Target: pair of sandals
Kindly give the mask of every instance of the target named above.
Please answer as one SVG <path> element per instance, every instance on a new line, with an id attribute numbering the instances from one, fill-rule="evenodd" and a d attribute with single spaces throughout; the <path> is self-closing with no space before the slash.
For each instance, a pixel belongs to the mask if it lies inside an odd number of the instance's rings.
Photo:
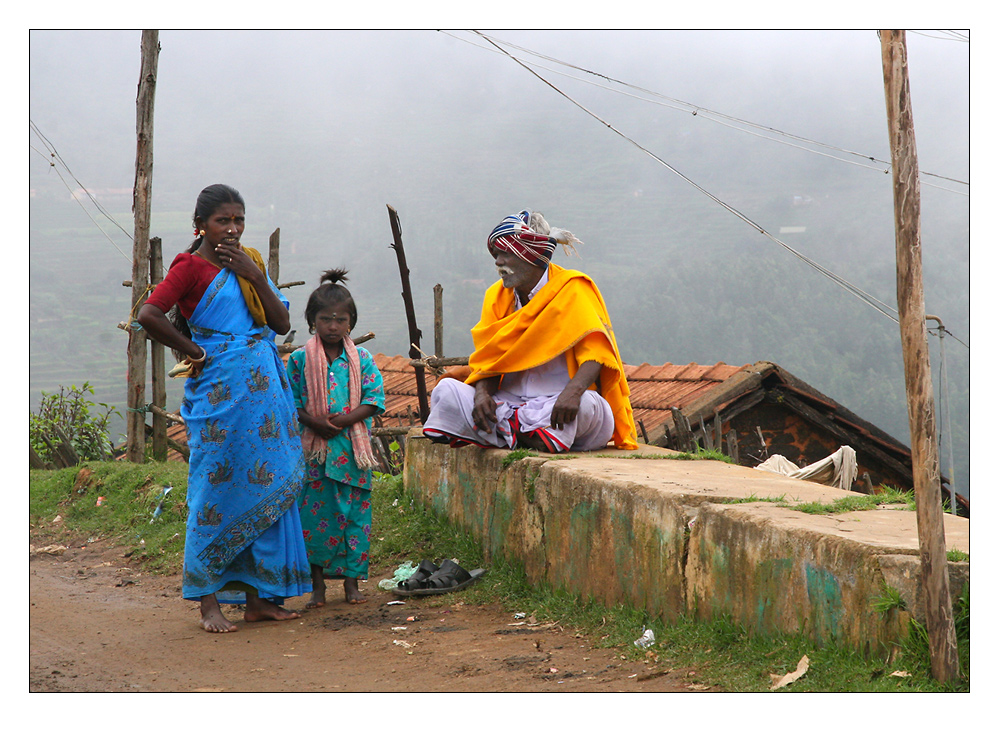
<path id="1" fill-rule="evenodd" d="M 421 596 L 442 594 L 464 589 L 476 581 L 485 573 L 485 569 L 476 569 L 467 571 L 452 560 L 446 559 L 439 566 L 426 559 L 421 561 L 416 572 L 406 580 L 398 582 L 396 587 L 392 588 L 392 593 L 399 596 Z"/>

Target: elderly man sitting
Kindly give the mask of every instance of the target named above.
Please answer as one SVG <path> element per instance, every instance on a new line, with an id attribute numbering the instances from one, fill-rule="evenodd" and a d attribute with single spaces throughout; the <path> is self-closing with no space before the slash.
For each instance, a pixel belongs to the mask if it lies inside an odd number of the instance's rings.
<path id="1" fill-rule="evenodd" d="M 569 450 L 593 450 L 607 447 L 612 438 L 617 449 L 637 449 L 636 432 L 625 374 L 603 297 L 587 275 L 549 262 L 557 242 L 569 246 L 578 241 L 570 232 L 550 227 L 540 214 L 525 210 L 504 219 L 489 236 L 488 245 L 501 279 L 486 291 L 480 322 L 471 330 L 475 350 L 468 362 L 471 372 L 464 383 L 452 378 L 441 379 L 432 392 L 430 413 L 422 432 L 435 441 L 458 446 L 472 443 L 487 447 L 525 447 L 553 453 Z"/>

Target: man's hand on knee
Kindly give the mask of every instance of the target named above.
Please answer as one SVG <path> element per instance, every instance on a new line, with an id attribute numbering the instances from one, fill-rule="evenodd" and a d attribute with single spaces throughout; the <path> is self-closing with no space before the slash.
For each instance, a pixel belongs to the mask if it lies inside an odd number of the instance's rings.
<path id="1" fill-rule="evenodd" d="M 571 424 L 576 418 L 579 411 L 582 393 L 568 386 L 558 397 L 553 407 L 550 418 L 550 426 L 556 429 L 561 429 L 565 426 Z"/>
<path id="2" fill-rule="evenodd" d="M 489 387 L 485 386 L 481 387 L 477 383 L 472 413 L 472 418 L 475 425 L 478 429 L 492 434 L 493 429 L 497 422 L 497 418 L 496 414 L 497 404 L 493 397 Z"/>
<path id="3" fill-rule="evenodd" d="M 575 375 L 559 395 L 554 405 L 550 419 L 550 423 L 553 428 L 559 429 L 573 422 L 579 413 L 580 403 L 584 392 L 597 381 L 601 371 L 600 363 L 588 360 L 582 363 Z"/>

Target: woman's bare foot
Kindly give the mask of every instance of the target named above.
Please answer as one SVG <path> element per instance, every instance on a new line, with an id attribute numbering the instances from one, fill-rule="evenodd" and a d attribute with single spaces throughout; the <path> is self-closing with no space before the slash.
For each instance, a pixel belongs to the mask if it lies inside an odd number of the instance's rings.
<path id="1" fill-rule="evenodd" d="M 366 602 L 367 598 L 360 591 L 357 578 L 351 577 L 344 578 L 345 601 L 350 604 L 360 604 Z"/>
<path id="2" fill-rule="evenodd" d="M 324 575 L 322 567 L 317 565 L 311 565 L 311 573 L 313 588 L 311 599 L 305 605 L 306 610 L 324 606 L 326 601 L 326 587 Z"/>
<path id="3" fill-rule="evenodd" d="M 257 596 L 248 594 L 244 616 L 245 622 L 255 622 L 267 620 L 275 620 L 279 621 L 295 619 L 301 617 L 299 613 L 287 610 L 276 604 Z"/>
<path id="4" fill-rule="evenodd" d="M 216 596 L 214 594 L 201 597 L 201 623 L 202 627 L 206 632 L 215 633 L 224 633 L 237 631 L 238 627 L 226 619 L 222 612 Z"/>

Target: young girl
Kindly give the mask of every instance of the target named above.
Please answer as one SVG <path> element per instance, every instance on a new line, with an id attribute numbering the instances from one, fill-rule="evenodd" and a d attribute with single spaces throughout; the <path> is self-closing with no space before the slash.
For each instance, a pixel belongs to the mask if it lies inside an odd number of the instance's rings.
<path id="1" fill-rule="evenodd" d="M 313 595 L 305 607 L 313 608 L 325 605 L 325 575 L 344 579 L 345 600 L 351 604 L 366 602 L 358 586 L 358 579 L 367 579 L 371 524 L 371 469 L 377 465 L 367 430 L 372 417 L 384 411 L 383 379 L 367 349 L 356 347 L 349 335 L 357 321 L 357 311 L 351 293 L 341 284 L 347 280 L 345 269 L 325 271 L 320 285 L 310 296 L 304 313 L 312 337 L 306 345 L 290 354 L 287 366 L 301 429 L 306 461 L 305 485 L 300 502 L 300 515 L 312 579 Z"/>

